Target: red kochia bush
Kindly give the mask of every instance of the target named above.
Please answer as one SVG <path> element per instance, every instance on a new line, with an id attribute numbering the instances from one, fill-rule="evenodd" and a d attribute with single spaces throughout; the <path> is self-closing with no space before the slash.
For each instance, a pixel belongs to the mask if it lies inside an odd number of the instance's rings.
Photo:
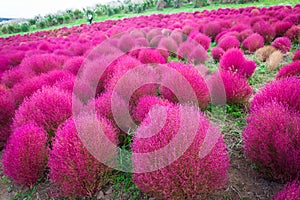
<path id="1" fill-rule="evenodd" d="M 254 32 L 258 33 L 259 34 L 264 37 L 264 41 L 268 44 L 273 40 L 276 35 L 276 31 L 274 27 L 270 24 L 267 22 L 263 21 L 259 21 L 253 25 L 253 28 Z"/>
<path id="2" fill-rule="evenodd" d="M 222 31 L 222 28 L 219 22 L 211 22 L 209 23 L 208 23 L 204 26 L 203 31 L 203 33 L 210 37 L 213 41 L 217 35 Z"/>
<path id="3" fill-rule="evenodd" d="M 279 36 L 283 36 L 289 28 L 290 29 L 293 25 L 293 23 L 284 21 L 281 21 L 277 22 L 274 24 L 276 32 L 276 35 Z"/>
<path id="4" fill-rule="evenodd" d="M 213 95 L 215 96 L 211 98 L 216 98 L 220 95 L 223 95 L 223 91 L 219 91 L 217 90 L 224 87 L 225 92 L 226 96 L 226 101 L 229 105 L 234 103 L 239 104 L 247 104 L 252 94 L 252 89 L 248 82 L 240 75 L 239 74 L 230 72 L 231 71 L 220 70 L 219 72 L 215 72 L 210 78 L 208 82 L 208 84 L 211 90 L 211 94 L 215 94 Z"/>
<path id="5" fill-rule="evenodd" d="M 154 96 L 145 96 L 140 99 L 137 105 L 134 109 L 133 114 L 134 118 L 139 122 L 142 122 L 147 115 L 148 113 L 151 109 L 153 107 L 156 105 L 159 106 L 167 106 L 172 104 L 168 101 L 169 100 L 158 98 L 160 97 Z"/>
<path id="6" fill-rule="evenodd" d="M 294 52 L 293 61 L 295 61 L 300 60 L 300 49 Z"/>
<path id="7" fill-rule="evenodd" d="M 5 174 L 12 178 L 14 182 L 25 185 L 30 186 L 34 185 L 39 179 L 43 177 L 44 171 L 46 167 L 48 154 L 47 139 L 47 135 L 45 131 L 34 123 L 29 122 L 29 123 L 22 126 L 15 130 L 9 139 L 5 149 L 2 156 L 3 170 L 4 174 Z"/>
<path id="8" fill-rule="evenodd" d="M 289 52 L 292 46 L 292 44 L 289 38 L 287 37 L 279 37 L 277 38 L 273 41 L 271 45 L 279 50 L 283 53 L 285 53 Z"/>
<path id="9" fill-rule="evenodd" d="M 286 32 L 285 36 L 287 36 L 292 42 L 296 44 L 297 43 L 299 42 L 300 26 L 293 26 Z"/>
<path id="10" fill-rule="evenodd" d="M 224 53 L 220 60 L 220 67 L 222 70 L 226 70 L 230 71 L 234 73 L 238 73 L 242 76 L 247 78 L 251 77 L 255 70 L 256 66 L 255 62 L 250 60 L 248 62 L 244 56 L 243 52 L 239 49 L 237 49 L 233 48 Z"/>
<path id="11" fill-rule="evenodd" d="M 285 182 L 300 178 L 300 136 L 299 138 L 300 130 L 299 124 L 300 122 L 300 117 L 299 113 L 289 109 L 276 101 L 266 103 L 250 114 L 250 115 L 247 119 L 247 124 L 248 124 L 243 133 L 244 143 L 244 151 L 249 160 L 257 165 L 259 170 L 265 175 L 270 178 Z"/>
<path id="12" fill-rule="evenodd" d="M 104 185 L 108 182 L 108 176 L 111 170 L 106 166 L 91 155 L 84 144 L 89 141 L 88 148 L 95 148 L 93 152 L 99 153 L 112 159 L 116 152 L 112 149 L 106 147 L 108 142 L 101 136 L 101 128 L 106 137 L 114 143 L 117 143 L 116 132 L 108 122 L 101 118 L 97 119 L 93 119 L 91 116 L 83 115 L 78 118 L 75 125 L 73 118 L 68 119 L 64 124 L 60 126 L 53 140 L 53 145 L 52 150 L 50 153 L 48 165 L 50 169 L 50 175 L 49 173 L 50 180 L 60 190 L 60 195 L 74 198 L 84 196 L 93 197 L 101 188 Z M 76 130 L 81 130 L 80 135 Z"/>
<path id="13" fill-rule="evenodd" d="M 211 53 L 214 60 L 219 61 L 221 57 L 222 57 L 225 52 L 222 48 L 218 47 L 214 47 L 214 49 L 213 47 Z"/>
<path id="14" fill-rule="evenodd" d="M 285 185 L 282 191 L 281 191 L 273 197 L 273 200 L 299 200 L 300 194 L 300 185 L 299 181 L 294 181 L 291 183 L 289 183 Z"/>
<path id="15" fill-rule="evenodd" d="M 204 78 L 201 74 L 197 69 L 190 65 L 186 65 L 182 63 L 171 62 L 167 64 L 167 67 L 170 67 L 170 70 L 166 70 L 161 72 L 162 82 L 162 86 L 160 89 L 161 93 L 164 98 L 169 100 L 170 102 L 177 103 L 178 101 L 182 103 L 184 102 L 188 102 L 193 100 L 190 92 L 194 92 L 198 101 L 198 103 L 201 108 L 205 108 L 207 106 L 210 99 L 209 91 Z M 189 83 L 193 91 L 189 91 L 189 87 L 187 87 L 185 80 Z M 172 70 L 177 70 L 173 73 Z"/>
<path id="16" fill-rule="evenodd" d="M 161 55 L 159 51 L 155 49 L 141 49 L 139 53 L 138 58 L 143 64 L 153 64 L 157 63 L 158 64 L 162 64 L 166 63 L 166 62 L 165 58 Z"/>
<path id="17" fill-rule="evenodd" d="M 24 58 L 21 64 L 21 66 L 25 69 L 32 71 L 36 74 L 39 74 L 50 71 L 54 69 L 60 69 L 62 68 L 65 61 L 65 57 L 52 54 L 43 54 L 41 55 L 35 55 L 28 57 Z"/>
<path id="18" fill-rule="evenodd" d="M 288 106 L 289 109 L 294 109 L 292 110 L 300 111 L 300 79 L 299 79 L 295 77 L 289 77 L 291 78 L 287 78 L 280 80 L 274 81 L 268 84 L 255 95 L 251 104 L 251 111 L 258 109 L 267 103 L 275 101 L 281 104 Z"/>
<path id="19" fill-rule="evenodd" d="M 220 47 L 225 51 L 226 51 L 231 48 L 239 48 L 240 46 L 240 41 L 234 36 L 228 36 L 226 37 L 225 37 L 219 41 L 218 46 L 219 47 Z"/>
<path id="20" fill-rule="evenodd" d="M 52 88 L 43 88 L 35 93 L 29 98 L 24 100 L 24 101 L 20 106 L 16 112 L 14 117 L 12 126 L 14 130 L 24 125 L 31 121 L 35 122 L 39 126 L 44 128 L 51 137 L 57 128 L 57 127 L 72 115 L 72 98 L 71 94 L 59 89 L 54 87 Z"/>
<path id="21" fill-rule="evenodd" d="M 287 65 L 282 67 L 278 72 L 276 76 L 276 79 L 282 79 L 287 77 L 296 76 L 300 76 L 300 60 L 298 61 L 296 61 L 291 63 Z"/>
<path id="22" fill-rule="evenodd" d="M 200 33 L 196 34 L 194 37 L 190 38 L 192 39 L 191 43 L 193 40 L 193 43 L 202 45 L 205 50 L 207 51 L 209 49 L 211 41 L 210 37 L 207 36 L 207 35 Z"/>
<path id="23" fill-rule="evenodd" d="M 254 52 L 258 49 L 264 46 L 264 38 L 260 35 L 256 33 L 255 33 L 253 34 L 252 34 L 245 39 L 242 44 L 243 48 L 249 51 L 250 52 Z"/>
<path id="24" fill-rule="evenodd" d="M 227 171 L 229 166 L 229 157 L 222 137 L 220 136 L 217 128 L 213 127 L 201 113 L 200 111 L 194 108 L 186 106 L 168 106 L 163 110 L 157 108 L 153 108 L 137 130 L 132 145 L 132 149 L 134 153 L 147 153 L 156 151 L 168 145 L 177 134 L 183 135 L 182 140 L 177 140 L 176 149 L 188 143 L 187 140 L 192 140 L 186 151 L 176 160 L 165 167 L 149 172 L 137 173 L 133 174 L 133 182 L 144 192 L 154 196 L 159 199 L 202 199 L 200 196 L 206 193 L 212 193 L 216 190 L 222 188 L 226 183 L 228 179 Z M 145 156 L 143 160 L 133 158 L 133 168 L 137 170 L 144 170 L 143 166 L 148 167 L 145 163 L 149 163 L 149 165 L 153 165 L 151 156 Z M 205 137 L 210 137 L 214 137 L 215 142 L 206 156 L 200 157 L 199 153 L 201 151 Z M 175 149 L 167 148 L 171 150 L 161 153 L 162 162 L 167 161 L 176 154 Z M 185 119 L 181 121 L 181 110 L 185 113 L 186 117 L 190 117 L 190 119 Z M 198 129 L 193 135 L 189 127 L 195 127 L 197 123 Z M 161 118 L 164 112 L 166 115 L 166 121 L 162 125 Z M 154 131 L 156 133 L 154 136 L 146 138 L 140 138 L 141 136 L 152 135 Z M 178 134 L 181 125 L 184 126 L 183 132 Z M 163 127 L 158 129 L 156 127 Z"/>

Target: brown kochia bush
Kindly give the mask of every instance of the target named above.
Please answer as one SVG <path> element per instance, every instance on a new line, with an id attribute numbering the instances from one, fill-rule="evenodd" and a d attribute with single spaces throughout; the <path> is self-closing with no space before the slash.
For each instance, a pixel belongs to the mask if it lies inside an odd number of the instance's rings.
<path id="1" fill-rule="evenodd" d="M 265 46 L 259 49 L 255 52 L 255 57 L 262 62 L 265 62 L 269 57 L 272 53 L 276 51 L 276 48 L 272 46 Z"/>
<path id="2" fill-rule="evenodd" d="M 272 71 L 276 69 L 277 67 L 278 69 L 278 67 L 283 60 L 283 54 L 278 50 L 274 52 L 269 56 L 269 57 L 266 62 L 267 64 L 268 69 Z"/>

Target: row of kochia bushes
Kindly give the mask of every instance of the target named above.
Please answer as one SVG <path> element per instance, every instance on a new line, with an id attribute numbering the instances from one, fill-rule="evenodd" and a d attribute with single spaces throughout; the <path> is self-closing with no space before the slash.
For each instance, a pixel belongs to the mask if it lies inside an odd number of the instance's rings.
<path id="1" fill-rule="evenodd" d="M 129 106 L 129 111 L 137 125 L 131 146 L 132 153 L 141 153 L 155 151 L 167 145 L 175 136 L 180 127 L 184 127 L 184 137 L 176 143 L 179 147 L 190 139 L 191 128 L 199 125 L 190 146 L 181 157 L 165 167 L 148 173 L 133 173 L 133 182 L 144 192 L 158 198 L 173 199 L 193 199 L 202 198 L 224 187 L 228 180 L 229 156 L 220 132 L 199 109 L 206 109 L 212 100 L 222 99 L 222 85 L 227 104 L 248 104 L 253 92 L 248 80 L 256 70 L 256 63 L 246 58 L 240 46 L 247 52 L 255 52 L 257 58 L 266 61 L 276 52 L 282 54 L 291 51 L 292 45 L 298 45 L 299 23 L 298 19 L 299 7 L 278 7 L 266 9 L 253 8 L 233 9 L 221 9 L 217 11 L 146 16 L 129 19 L 98 23 L 91 26 L 81 26 L 23 36 L 16 36 L 1 40 L 0 70 L 1 74 L 0 101 L 0 143 L 5 147 L 2 158 L 3 171 L 17 183 L 32 186 L 48 176 L 59 192 L 58 196 L 86 196 L 93 197 L 107 182 L 113 170 L 100 162 L 89 153 L 79 138 L 77 129 L 84 130 L 80 137 L 91 136 L 92 145 L 102 144 L 101 154 L 110 158 L 117 153 L 114 148 L 109 148 L 95 127 L 100 126 L 109 140 L 116 145 L 122 146 L 124 141 L 119 140 L 131 127 L 127 120 L 123 105 Z M 244 152 L 247 157 L 266 177 L 283 183 L 295 181 L 282 195 L 294 195 L 294 199 L 298 198 L 299 162 L 299 77 L 299 51 L 295 51 L 292 63 L 281 68 L 276 76 L 276 80 L 268 84 L 256 94 L 251 102 L 248 120 L 243 134 Z M 219 62 L 219 68 L 212 73 L 205 65 L 212 40 L 218 44 L 212 51 L 212 57 Z M 204 157 L 199 156 L 199 152 L 203 152 L 202 146 L 208 133 L 217 139 Z M 183 80 L 188 82 L 195 93 L 197 107 L 185 105 L 192 99 Z M 133 169 L 141 169 L 147 162 L 147 156 L 143 160 L 132 158 Z M 144 85 L 128 97 L 132 88 L 143 83 L 146 78 L 153 83 L 162 83 Z M 81 108 L 81 113 L 72 116 L 72 91 L 75 95 L 73 103 L 74 108 Z M 117 101 L 112 104 L 117 107 L 119 116 L 115 118 L 111 108 L 113 95 Z M 86 109 L 94 106 L 98 117 L 95 119 Z M 160 155 L 171 161 L 177 151 Z M 79 71 L 79 76 L 87 81 L 78 81 L 74 90 L 74 82 Z M 96 98 L 90 97 L 91 87 L 96 90 Z M 175 58 L 183 62 L 168 62 L 170 57 Z M 154 134 L 152 130 L 156 130 L 158 134 L 147 138 L 140 138 Z M 174 76 L 169 70 L 177 71 L 180 76 Z M 162 105 L 166 112 L 152 105 Z M 141 71 L 132 70 L 144 64 Z M 185 121 L 179 117 L 182 113 L 186 114 Z M 161 124 L 164 113 L 166 117 L 165 124 Z M 162 64 L 165 68 L 159 68 L 153 64 Z M 100 78 L 98 71 L 105 71 Z M 100 44 L 103 48 L 93 48 Z M 125 83 L 117 84 L 125 78 Z M 156 25 L 161 28 L 148 28 Z M 116 119 L 122 120 L 118 125 Z M 263 47 L 266 43 L 272 46 Z M 279 62 L 274 68 L 281 66 Z M 123 34 L 116 34 L 128 30 Z M 148 162 L 152 161 L 150 156 Z"/>

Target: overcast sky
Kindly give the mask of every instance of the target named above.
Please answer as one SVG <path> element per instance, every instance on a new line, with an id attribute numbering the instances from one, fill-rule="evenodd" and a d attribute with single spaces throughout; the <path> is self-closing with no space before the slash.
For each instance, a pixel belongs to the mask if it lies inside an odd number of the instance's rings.
<path id="1" fill-rule="evenodd" d="M 60 10 L 64 11 L 65 10 L 71 8 L 82 8 L 94 5 L 98 3 L 104 4 L 103 3 L 109 2 L 112 0 L 0 0 L 0 18 L 32 18 L 40 13 L 42 16 L 50 13 L 54 13 Z"/>

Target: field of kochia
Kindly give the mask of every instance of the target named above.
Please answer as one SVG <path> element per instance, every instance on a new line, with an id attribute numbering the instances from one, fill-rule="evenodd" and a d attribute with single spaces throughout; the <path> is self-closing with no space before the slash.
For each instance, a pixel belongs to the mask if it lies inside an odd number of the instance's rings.
<path id="1" fill-rule="evenodd" d="M 233 179 L 232 167 L 236 162 L 232 148 L 232 142 L 223 126 L 214 121 L 224 111 L 227 117 L 245 116 L 239 123 L 240 155 L 252 170 L 266 181 L 278 184 L 277 190 L 260 199 L 289 200 L 299 200 L 300 196 L 300 42 L 300 4 L 293 6 L 274 6 L 267 8 L 250 7 L 237 9 L 222 9 L 190 13 L 160 14 L 100 22 L 65 28 L 0 38 L 0 126 L 1 174 L 16 185 L 23 185 L 31 189 L 45 183 L 49 184 L 46 198 L 96 198 L 104 188 L 113 187 L 116 174 L 121 170 L 130 174 L 131 183 L 139 194 L 130 193 L 129 199 L 145 199 L 153 197 L 157 199 L 236 199 L 226 193 Z M 247 173 L 247 167 L 242 173 Z"/>

